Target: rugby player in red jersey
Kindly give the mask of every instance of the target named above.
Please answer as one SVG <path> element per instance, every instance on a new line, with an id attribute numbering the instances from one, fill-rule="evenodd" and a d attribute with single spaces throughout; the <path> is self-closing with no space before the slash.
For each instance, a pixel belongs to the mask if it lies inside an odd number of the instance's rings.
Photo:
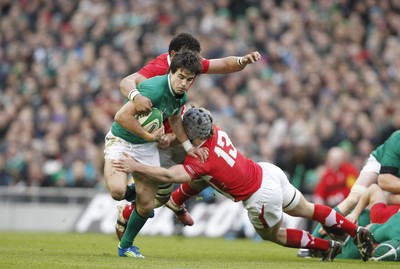
<path id="1" fill-rule="evenodd" d="M 364 261 L 368 260 L 371 256 L 373 251 L 373 238 L 371 233 L 363 227 L 358 227 L 328 206 L 310 203 L 304 197 L 289 181 L 284 172 L 278 167 L 272 164 L 264 162 L 257 163 L 245 157 L 235 148 L 226 132 L 214 125 L 211 114 L 206 110 L 201 108 L 189 108 L 183 116 L 183 125 L 188 137 L 194 146 L 208 149 L 209 155 L 207 161 L 202 162 L 197 158 L 187 156 L 182 164 L 174 165 L 168 169 L 150 166 L 139 163 L 127 155 L 123 158 L 113 161 L 113 166 L 119 171 L 127 173 L 138 172 L 146 175 L 149 179 L 164 183 L 173 182 L 179 183 L 190 182 L 201 177 L 222 194 L 236 202 L 242 202 L 244 207 L 248 212 L 248 216 L 256 231 L 264 240 L 268 240 L 287 247 L 298 248 L 300 247 L 320 251 L 322 260 L 331 261 L 341 252 L 342 246 L 340 242 L 313 237 L 309 232 L 297 229 L 282 228 L 283 211 L 290 215 L 315 220 L 328 227 L 342 230 L 349 235 L 354 238 L 356 244 Z"/>

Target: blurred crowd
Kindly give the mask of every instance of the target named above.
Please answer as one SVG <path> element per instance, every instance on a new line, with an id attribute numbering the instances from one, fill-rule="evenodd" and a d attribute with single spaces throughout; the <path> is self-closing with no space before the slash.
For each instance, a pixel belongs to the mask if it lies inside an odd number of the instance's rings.
<path id="1" fill-rule="evenodd" d="M 114 114 L 124 101 L 118 89 L 122 78 L 138 70 L 157 55 L 167 51 L 169 42 L 176 33 L 189 32 L 198 38 L 202 46 L 201 56 L 209 59 L 235 55 L 243 55 L 255 50 L 261 52 L 262 60 L 240 72 L 228 75 L 201 75 L 189 91 L 189 99 L 211 110 L 218 124 L 229 132 L 234 144 L 248 156 L 256 160 L 275 163 L 287 172 L 295 186 L 305 193 L 311 193 L 318 180 L 318 168 L 323 164 L 328 150 L 333 147 L 340 147 L 346 150 L 349 161 L 359 169 L 372 150 L 386 139 L 393 130 L 400 129 L 400 1 L 394 0 L 241 0 L 115 0 L 2 0 L 0 7 L 0 185 L 90 187 L 104 188 L 102 171 L 103 163 L 104 136 L 112 124 Z"/>

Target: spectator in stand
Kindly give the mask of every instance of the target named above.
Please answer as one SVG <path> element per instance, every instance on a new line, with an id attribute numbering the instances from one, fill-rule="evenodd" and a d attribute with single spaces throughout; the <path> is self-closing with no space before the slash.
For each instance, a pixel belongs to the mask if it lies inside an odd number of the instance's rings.
<path id="1" fill-rule="evenodd" d="M 13 180 L 13 175 L 11 171 L 7 167 L 5 162 L 5 158 L 1 155 L 0 156 L 0 186 L 6 186 L 11 185 L 11 183 Z"/>
<path id="2" fill-rule="evenodd" d="M 334 207 L 346 198 L 350 192 L 351 188 L 356 180 L 359 173 L 358 169 L 348 162 L 345 150 L 339 147 L 333 147 L 328 151 L 324 168 L 321 176 L 314 190 L 313 197 L 313 202 L 327 205 L 331 207 Z"/>

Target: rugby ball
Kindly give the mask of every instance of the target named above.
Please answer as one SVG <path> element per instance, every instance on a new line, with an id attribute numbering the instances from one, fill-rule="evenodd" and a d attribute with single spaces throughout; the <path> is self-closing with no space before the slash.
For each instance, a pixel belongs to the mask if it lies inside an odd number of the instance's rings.
<path id="1" fill-rule="evenodd" d="M 152 107 L 152 111 L 150 113 L 146 114 L 137 115 L 135 116 L 136 118 L 144 129 L 150 133 L 155 132 L 153 131 L 157 130 L 162 127 L 163 121 L 163 117 L 162 112 L 158 109 L 154 107 Z"/>
<path id="2" fill-rule="evenodd" d="M 400 240 L 394 239 L 392 239 L 381 243 L 376 247 L 372 258 L 370 259 L 377 261 L 400 261 Z"/>

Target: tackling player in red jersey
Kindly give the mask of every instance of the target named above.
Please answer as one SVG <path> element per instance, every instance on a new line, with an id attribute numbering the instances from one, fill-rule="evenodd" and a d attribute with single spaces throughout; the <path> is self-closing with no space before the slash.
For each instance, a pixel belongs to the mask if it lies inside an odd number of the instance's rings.
<path id="1" fill-rule="evenodd" d="M 182 164 L 173 166 L 169 169 L 149 166 L 139 163 L 127 155 L 123 159 L 113 161 L 113 166 L 118 170 L 126 173 L 139 172 L 158 182 L 173 182 L 180 183 L 189 182 L 200 177 L 209 180 L 209 184 L 226 196 L 236 202 L 241 201 L 248 212 L 248 216 L 256 231 L 264 240 L 268 240 L 284 246 L 296 248 L 301 247 L 320 251 L 322 260 L 332 261 L 341 251 L 341 242 L 316 238 L 306 231 L 281 227 L 284 212 L 290 215 L 315 220 L 326 226 L 342 230 L 354 238 L 364 262 L 371 257 L 373 249 L 373 240 L 372 235 L 367 229 L 357 226 L 329 207 L 308 202 L 300 192 L 290 183 L 285 174 L 280 168 L 272 164 L 263 162 L 257 163 L 245 157 L 235 148 L 226 132 L 213 125 L 211 113 L 201 108 L 189 108 L 183 116 L 183 124 L 188 137 L 196 147 L 200 147 L 208 149 L 209 156 L 206 162 L 202 162 L 197 158 L 187 156 Z"/>

